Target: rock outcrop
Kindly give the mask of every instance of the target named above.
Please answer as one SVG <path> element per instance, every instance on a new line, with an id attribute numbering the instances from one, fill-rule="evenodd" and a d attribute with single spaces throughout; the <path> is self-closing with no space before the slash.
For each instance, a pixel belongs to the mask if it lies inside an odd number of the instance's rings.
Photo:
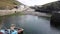
<path id="1" fill-rule="evenodd" d="M 53 26 L 56 27 L 60 27 L 60 13 L 54 13 L 51 17 L 50 23 L 52 27 Z"/>

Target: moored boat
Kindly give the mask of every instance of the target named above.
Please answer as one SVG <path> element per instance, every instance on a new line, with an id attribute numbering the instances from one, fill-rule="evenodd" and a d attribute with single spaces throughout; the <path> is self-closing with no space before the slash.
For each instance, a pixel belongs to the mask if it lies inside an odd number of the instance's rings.
<path id="1" fill-rule="evenodd" d="M 6 34 L 4 33 L 11 34 L 9 33 L 11 30 L 9 29 L 1 29 L 0 32 L 0 34 Z M 15 29 L 18 33 L 19 34 L 23 34 L 23 30 L 25 29 L 20 28 L 16 29 L 15 27 Z M 10 31 L 9 31 L 9 30 L 10 30 Z"/>

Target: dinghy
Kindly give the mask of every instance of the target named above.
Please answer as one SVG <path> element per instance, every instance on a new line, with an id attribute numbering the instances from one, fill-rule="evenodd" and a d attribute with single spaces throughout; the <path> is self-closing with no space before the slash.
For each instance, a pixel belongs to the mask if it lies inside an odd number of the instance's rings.
<path id="1" fill-rule="evenodd" d="M 10 34 L 9 31 L 11 29 L 1 29 L 0 32 L 0 34 Z M 23 30 L 25 29 L 19 28 L 17 29 L 16 27 L 15 29 L 18 33 L 19 34 L 23 34 Z"/>

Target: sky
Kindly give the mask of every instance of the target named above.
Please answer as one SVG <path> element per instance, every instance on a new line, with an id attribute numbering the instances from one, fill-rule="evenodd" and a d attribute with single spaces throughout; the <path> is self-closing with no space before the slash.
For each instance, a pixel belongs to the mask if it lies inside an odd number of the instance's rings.
<path id="1" fill-rule="evenodd" d="M 20 2 L 24 4 L 29 6 L 40 5 L 44 5 L 44 4 L 56 1 L 58 0 L 17 0 Z"/>

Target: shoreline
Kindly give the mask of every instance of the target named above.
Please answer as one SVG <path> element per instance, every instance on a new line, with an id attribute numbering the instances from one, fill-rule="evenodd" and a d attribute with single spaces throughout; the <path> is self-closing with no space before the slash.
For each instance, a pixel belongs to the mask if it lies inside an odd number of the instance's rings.
<path id="1" fill-rule="evenodd" d="M 51 17 L 51 15 L 46 13 L 37 12 L 33 11 L 26 11 L 14 10 L 0 10 L 0 16 L 6 16 L 15 15 L 19 15 L 19 14 L 23 15 L 21 14 L 26 15 L 32 15 L 45 17 Z"/>

